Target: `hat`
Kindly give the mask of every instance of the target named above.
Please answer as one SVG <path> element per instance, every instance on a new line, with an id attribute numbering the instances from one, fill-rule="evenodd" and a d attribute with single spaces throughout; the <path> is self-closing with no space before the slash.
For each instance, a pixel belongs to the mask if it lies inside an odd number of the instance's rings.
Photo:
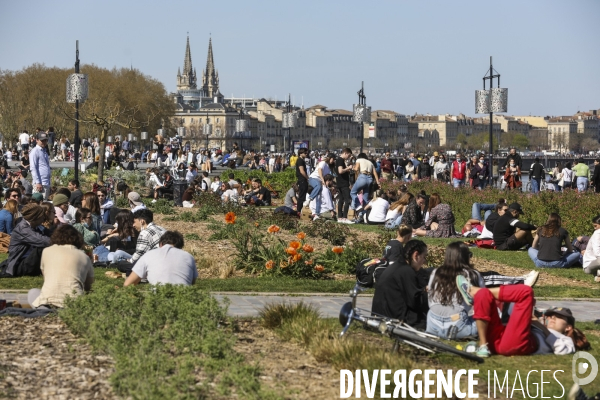
<path id="1" fill-rule="evenodd" d="M 524 213 L 520 204 L 515 202 L 516 203 L 511 203 L 508 208 L 508 210 L 514 210 L 519 212 L 519 214 L 524 215 Z"/>
<path id="2" fill-rule="evenodd" d="M 37 140 L 48 140 L 48 134 L 44 132 L 41 132 L 37 133 Z"/>
<path id="3" fill-rule="evenodd" d="M 569 308 L 557 307 L 553 307 L 547 310 L 546 310 L 545 314 L 546 316 L 555 315 L 562 317 L 571 325 L 575 326 L 575 319 L 570 309 Z"/>
<path id="4" fill-rule="evenodd" d="M 32 199 L 35 201 L 39 202 L 43 201 L 43 194 L 41 193 L 33 193 L 32 195 Z"/>
<path id="5" fill-rule="evenodd" d="M 438 157 L 439 155 L 440 154 L 436 151 L 434 151 L 433 155 L 435 156 L 433 157 Z"/>
<path id="6" fill-rule="evenodd" d="M 69 199 L 66 195 L 62 194 L 59 193 L 54 196 L 52 202 L 54 206 L 59 206 L 63 204 L 68 203 Z"/>
<path id="7" fill-rule="evenodd" d="M 136 206 L 144 204 L 142 203 L 141 196 L 136 192 L 130 192 L 128 195 L 128 200 Z"/>
<path id="8" fill-rule="evenodd" d="M 33 203 L 29 203 L 23 207 L 21 212 L 24 219 L 30 223 L 36 222 L 41 223 L 46 217 L 44 208 L 37 204 Z"/>

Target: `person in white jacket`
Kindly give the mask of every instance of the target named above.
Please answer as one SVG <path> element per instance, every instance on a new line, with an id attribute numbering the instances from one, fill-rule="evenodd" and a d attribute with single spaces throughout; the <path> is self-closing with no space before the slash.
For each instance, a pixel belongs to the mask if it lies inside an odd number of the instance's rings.
<path id="1" fill-rule="evenodd" d="M 318 219 L 319 217 L 330 218 L 334 216 L 335 212 L 335 206 L 333 201 L 333 197 L 330 189 L 333 185 L 333 177 L 331 174 L 327 174 L 323 177 L 325 183 L 320 194 L 312 200 L 310 200 L 309 205 L 311 212 L 316 217 L 313 219 Z M 317 213 L 317 202 L 319 202 L 319 213 Z"/>
<path id="2" fill-rule="evenodd" d="M 600 273 L 600 214 L 592 219 L 592 223 L 594 228 L 594 232 L 590 238 L 585 251 L 583 255 L 582 263 L 584 272 L 595 275 L 598 277 Z M 597 281 L 600 279 L 596 279 Z"/>

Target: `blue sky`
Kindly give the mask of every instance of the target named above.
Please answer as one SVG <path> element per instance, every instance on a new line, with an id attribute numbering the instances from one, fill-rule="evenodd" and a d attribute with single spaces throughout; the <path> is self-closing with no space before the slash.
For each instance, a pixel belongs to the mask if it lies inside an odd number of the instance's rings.
<path id="1" fill-rule="evenodd" d="M 474 90 L 481 88 L 491 54 L 494 58 L 494 68 L 502 74 L 501 85 L 509 89 L 508 113 L 515 115 L 564 115 L 600 107 L 600 52 L 597 47 L 600 36 L 600 1 L 594 0 L 414 1 L 260 1 L 118 1 L 114 0 L 86 1 L 0 1 L 0 69 L 17 70 L 37 62 L 50 66 L 71 67 L 74 63 L 75 39 L 80 40 L 80 57 L 83 63 L 93 63 L 106 68 L 133 66 L 162 82 L 169 91 L 175 91 L 177 69 L 183 65 L 186 35 L 189 31 L 193 64 L 199 74 L 206 64 L 208 38 L 212 34 L 215 63 L 220 74 L 221 93 L 281 99 L 291 92 L 296 104 L 322 104 L 332 108 L 351 109 L 363 79 L 368 103 L 375 109 L 388 109 L 403 113 L 445 113 L 474 115 Z"/>

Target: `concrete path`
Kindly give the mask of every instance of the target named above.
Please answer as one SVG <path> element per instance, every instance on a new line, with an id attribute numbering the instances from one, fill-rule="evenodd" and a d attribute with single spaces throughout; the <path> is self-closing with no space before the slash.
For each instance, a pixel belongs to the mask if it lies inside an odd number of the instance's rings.
<path id="1" fill-rule="evenodd" d="M 306 294 L 294 295 L 261 293 L 255 295 L 247 293 L 214 293 L 214 297 L 222 304 L 227 297 L 229 301 L 229 315 L 243 317 L 257 317 L 264 306 L 269 304 L 284 303 L 296 304 L 300 302 L 313 305 L 318 308 L 323 317 L 332 318 L 338 317 L 341 306 L 351 299 L 345 295 L 315 294 Z M 600 301 L 588 300 L 576 300 L 571 299 L 565 300 L 537 301 L 537 308 L 545 309 L 555 306 L 569 307 L 578 321 L 594 321 L 600 318 Z M 23 292 L 0 292 L 0 298 L 9 301 L 17 300 L 23 304 L 27 304 L 27 294 Z M 371 310 L 372 296 L 365 295 L 357 298 L 357 306 L 367 310 Z"/>

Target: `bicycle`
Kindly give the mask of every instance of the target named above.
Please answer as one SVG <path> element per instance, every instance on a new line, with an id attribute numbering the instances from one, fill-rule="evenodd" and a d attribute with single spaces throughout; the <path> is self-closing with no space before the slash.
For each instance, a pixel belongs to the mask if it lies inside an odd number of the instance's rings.
<path id="1" fill-rule="evenodd" d="M 339 337 L 344 337 L 350 328 L 352 321 L 357 321 L 363 324 L 367 328 L 374 330 L 395 340 L 392 350 L 393 352 L 397 351 L 400 343 L 404 343 L 421 350 L 431 353 L 441 352 L 450 353 L 482 364 L 484 360 L 473 353 L 467 353 L 443 342 L 436 336 L 423 332 L 417 330 L 401 321 L 373 313 L 370 311 L 362 309 L 356 307 L 356 299 L 359 293 L 367 289 L 357 283 L 350 293 L 351 301 L 344 304 L 341 308 L 339 318 L 340 324 L 344 327 Z"/>

